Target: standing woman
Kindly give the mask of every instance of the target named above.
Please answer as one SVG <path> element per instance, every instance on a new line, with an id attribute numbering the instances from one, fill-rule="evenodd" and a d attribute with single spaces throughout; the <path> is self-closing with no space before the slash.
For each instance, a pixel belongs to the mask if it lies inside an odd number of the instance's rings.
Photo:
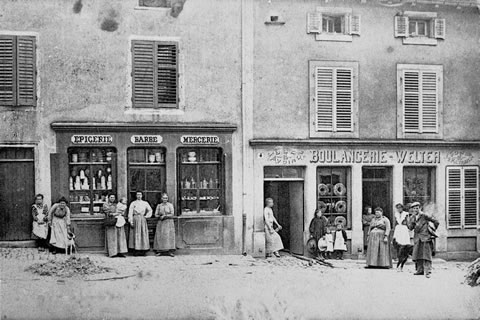
<path id="1" fill-rule="evenodd" d="M 48 227 L 48 206 L 43 202 L 45 197 L 41 194 L 37 194 L 35 197 L 35 202 L 32 206 L 33 225 L 32 226 L 32 238 L 36 239 L 39 251 L 44 251 L 48 247 L 47 243 Z"/>
<path id="2" fill-rule="evenodd" d="M 152 215 L 152 209 L 148 202 L 142 200 L 143 196 L 143 193 L 137 190 L 136 195 L 136 200 L 131 203 L 129 209 L 128 220 L 130 224 L 130 228 L 129 243 L 128 247 L 135 250 L 135 255 L 145 255 L 150 248 L 149 239 L 148 228 L 146 218 L 150 218 Z"/>
<path id="3" fill-rule="evenodd" d="M 125 257 L 125 253 L 128 253 L 125 231 L 124 226 L 118 227 L 115 225 L 111 226 L 106 226 L 106 237 L 108 256 L 111 257 Z M 117 205 L 115 204 L 116 196 L 113 194 L 109 194 L 106 202 L 102 205 L 102 210 L 105 215 L 109 217 L 115 217 L 119 215 L 117 209 Z"/>
<path id="4" fill-rule="evenodd" d="M 277 258 L 280 256 L 278 251 L 284 248 L 282 241 L 278 233 L 282 228 L 278 223 L 274 216 L 272 208 L 274 203 L 272 198 L 266 198 L 266 205 L 264 209 L 264 215 L 266 246 L 266 256 L 267 258 L 272 256 L 272 252 Z M 274 223 L 278 226 L 275 230 Z"/>
<path id="5" fill-rule="evenodd" d="M 396 225 L 394 231 L 393 238 L 395 242 L 396 242 L 398 246 L 397 250 L 399 251 L 402 246 L 409 245 L 411 244 L 409 230 L 407 226 L 408 218 L 408 213 L 404 210 L 404 206 L 399 203 L 395 206 L 397 211 L 395 214 L 395 220 Z M 397 252 L 397 256 L 399 256 L 400 252 Z"/>
<path id="6" fill-rule="evenodd" d="M 174 258 L 174 253 L 176 248 L 175 241 L 175 227 L 173 219 L 174 215 L 174 208 L 172 204 L 167 200 L 169 199 L 167 194 L 163 192 L 162 197 L 162 201 L 159 205 L 158 203 L 155 214 L 155 217 L 159 218 L 157 225 L 156 230 L 154 241 L 154 250 L 158 252 L 157 255 L 168 255 Z"/>
<path id="7" fill-rule="evenodd" d="M 370 224 L 372 220 L 375 216 L 372 211 L 372 207 L 370 206 L 366 206 L 364 212 L 362 216 L 363 232 L 364 238 L 363 236 L 364 250 L 367 250 L 368 244 L 368 234 L 370 226 Z"/>
<path id="8" fill-rule="evenodd" d="M 55 254 L 58 249 L 66 250 L 66 245 L 67 235 L 70 230 L 70 224 L 71 222 L 70 217 L 71 213 L 69 208 L 67 205 L 68 203 L 65 197 L 61 197 L 58 202 L 52 206 L 49 212 L 48 218 L 49 224 L 51 227 L 50 245 L 52 245 L 53 249 L 52 253 Z"/>
<path id="9" fill-rule="evenodd" d="M 390 253 L 389 236 L 391 229 L 390 221 L 385 217 L 383 215 L 383 209 L 378 207 L 375 210 L 375 217 L 371 220 L 368 236 L 368 240 L 367 259 L 366 261 L 367 267 L 379 267 L 392 268 L 392 261 Z"/>

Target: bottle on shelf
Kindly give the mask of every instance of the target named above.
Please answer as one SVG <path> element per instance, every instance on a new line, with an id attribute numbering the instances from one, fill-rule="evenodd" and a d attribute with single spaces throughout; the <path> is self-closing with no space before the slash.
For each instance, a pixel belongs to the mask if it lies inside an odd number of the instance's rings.
<path id="1" fill-rule="evenodd" d="M 213 182 L 213 180 L 214 179 L 210 178 L 209 183 L 209 188 L 216 188 Z"/>
<path id="2" fill-rule="evenodd" d="M 110 173 L 107 178 L 107 189 L 109 190 L 113 189 L 112 186 L 112 177 Z"/>
<path id="3" fill-rule="evenodd" d="M 220 185 L 218 177 L 216 180 L 215 178 L 215 184 L 216 188 L 220 188 Z"/>
<path id="4" fill-rule="evenodd" d="M 191 186 L 194 190 L 196 187 L 196 182 L 193 178 L 192 176 L 191 181 Z"/>
<path id="5" fill-rule="evenodd" d="M 105 176 L 101 176 L 100 180 L 101 182 L 101 189 L 105 190 L 106 188 L 106 181 Z"/>
<path id="6" fill-rule="evenodd" d="M 88 178 L 84 178 L 86 179 L 83 179 L 83 183 L 81 189 L 83 190 L 87 190 L 89 189 Z"/>
<path id="7" fill-rule="evenodd" d="M 69 188 L 70 190 L 74 190 L 73 176 L 72 178 L 70 175 L 69 180 Z"/>
<path id="8" fill-rule="evenodd" d="M 85 172 L 82 168 L 82 170 L 80 170 L 80 178 L 81 180 L 85 179 Z"/>
<path id="9" fill-rule="evenodd" d="M 94 177 L 96 176 L 92 177 L 92 187 L 93 189 L 97 189 L 96 178 Z"/>
<path id="10" fill-rule="evenodd" d="M 208 189 L 208 183 L 205 177 L 202 181 L 202 188 L 204 189 Z"/>
<path id="11" fill-rule="evenodd" d="M 81 183 L 80 176 L 76 176 L 75 179 L 74 189 L 77 190 L 81 190 Z"/>

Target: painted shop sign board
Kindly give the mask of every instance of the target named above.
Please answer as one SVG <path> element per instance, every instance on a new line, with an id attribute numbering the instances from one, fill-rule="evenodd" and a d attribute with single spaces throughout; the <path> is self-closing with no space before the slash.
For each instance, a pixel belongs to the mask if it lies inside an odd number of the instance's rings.
<path id="1" fill-rule="evenodd" d="M 220 143 L 220 140 L 218 136 L 214 136 L 194 135 L 185 135 L 181 137 L 181 143 L 187 145 L 216 145 Z"/>
<path id="2" fill-rule="evenodd" d="M 82 144 L 86 145 L 93 144 L 110 144 L 114 141 L 111 135 L 73 135 L 71 138 L 71 142 L 74 144 Z"/>
<path id="3" fill-rule="evenodd" d="M 273 150 L 258 153 L 259 159 L 264 157 L 267 162 L 280 165 L 287 165 L 304 163 L 321 164 L 430 164 L 432 165 L 439 164 L 443 161 L 453 164 L 462 164 L 471 163 L 475 158 L 470 152 L 458 151 L 443 152 L 439 151 L 401 150 L 352 150 L 330 149 L 307 150 L 280 148 L 276 148 Z"/>
<path id="4" fill-rule="evenodd" d="M 132 135 L 130 139 L 131 143 L 136 144 L 158 144 L 162 143 L 163 139 L 163 137 L 159 135 Z"/>

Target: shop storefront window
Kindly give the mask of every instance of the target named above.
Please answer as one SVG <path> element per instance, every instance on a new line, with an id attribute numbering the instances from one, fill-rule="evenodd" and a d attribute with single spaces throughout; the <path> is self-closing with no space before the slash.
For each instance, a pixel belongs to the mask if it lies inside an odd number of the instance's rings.
<path id="1" fill-rule="evenodd" d="M 179 207 L 182 214 L 219 214 L 225 212 L 224 205 L 224 186 L 222 149 L 216 148 L 180 148 L 177 155 L 179 171 L 178 169 Z"/>
<path id="2" fill-rule="evenodd" d="M 431 203 L 435 201 L 434 197 L 435 191 L 435 168 L 431 167 L 404 167 L 404 203 L 407 204 L 408 203 L 419 202 L 423 205 L 421 206 Z"/>
<path id="3" fill-rule="evenodd" d="M 345 167 L 319 167 L 317 170 L 317 207 L 323 211 L 329 222 L 329 225 L 333 227 L 339 223 L 342 223 L 344 227 L 351 228 L 351 206 L 350 169 Z"/>
<path id="4" fill-rule="evenodd" d="M 107 194 L 116 190 L 117 177 L 116 176 L 116 151 L 112 148 L 68 148 L 69 166 L 69 197 L 71 208 L 73 214 L 100 214 L 104 199 Z"/>
<path id="5" fill-rule="evenodd" d="M 166 191 L 166 178 L 165 155 L 166 153 L 164 148 L 128 148 L 128 171 L 129 201 L 133 201 L 135 199 L 137 191 L 142 191 L 144 194 L 144 200 L 148 202 L 154 209 L 159 202 L 160 202 L 162 193 Z"/>

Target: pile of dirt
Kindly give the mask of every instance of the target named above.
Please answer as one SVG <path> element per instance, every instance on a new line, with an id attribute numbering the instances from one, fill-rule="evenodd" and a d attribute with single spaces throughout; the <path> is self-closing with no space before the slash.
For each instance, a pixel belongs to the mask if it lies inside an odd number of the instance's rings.
<path id="1" fill-rule="evenodd" d="M 25 269 L 25 271 L 29 271 L 38 274 L 42 276 L 54 276 L 66 278 L 70 277 L 92 275 L 102 273 L 109 272 L 114 269 L 106 267 L 96 265 L 89 257 L 80 257 L 72 256 L 67 259 L 63 260 L 50 260 L 46 262 L 42 263 L 37 263 L 30 266 Z"/>
<path id="2" fill-rule="evenodd" d="M 473 262 L 469 266 L 467 270 L 466 281 L 466 283 L 470 285 L 471 286 L 476 286 L 480 285 L 480 257 Z"/>

